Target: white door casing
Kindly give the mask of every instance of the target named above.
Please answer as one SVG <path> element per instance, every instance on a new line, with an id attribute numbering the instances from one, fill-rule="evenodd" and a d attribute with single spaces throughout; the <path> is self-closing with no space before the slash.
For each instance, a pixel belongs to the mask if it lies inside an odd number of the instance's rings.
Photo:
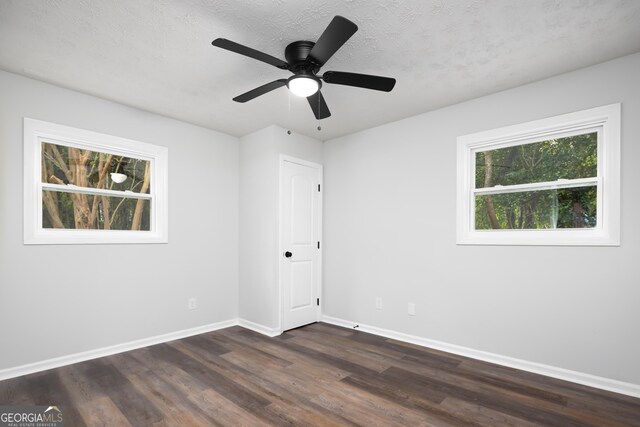
<path id="1" fill-rule="evenodd" d="M 322 196 L 321 188 L 322 174 L 322 165 L 286 156 L 280 156 L 280 280 L 281 330 L 283 331 L 318 321 L 320 316 L 320 308 L 319 304 L 321 276 L 321 230 Z"/>

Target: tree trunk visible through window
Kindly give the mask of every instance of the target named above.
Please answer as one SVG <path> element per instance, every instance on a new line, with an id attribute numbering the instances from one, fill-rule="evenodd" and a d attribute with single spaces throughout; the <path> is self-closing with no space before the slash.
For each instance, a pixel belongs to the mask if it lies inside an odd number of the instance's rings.
<path id="1" fill-rule="evenodd" d="M 494 205 L 492 196 L 489 195 L 486 197 L 485 204 L 488 218 L 492 229 L 499 229 L 501 228 L 497 218 Z M 493 170 L 493 159 L 491 151 L 484 153 L 485 167 L 485 175 L 484 186 L 487 188 L 493 186 L 492 182 Z"/>
<path id="2" fill-rule="evenodd" d="M 140 198 L 136 203 L 132 224 L 131 230 L 140 230 L 141 223 L 142 219 L 142 214 L 145 201 Z M 144 178 L 140 193 L 141 192 L 146 192 L 149 187 L 150 182 L 150 171 L 149 162 L 147 162 L 145 167 Z"/>

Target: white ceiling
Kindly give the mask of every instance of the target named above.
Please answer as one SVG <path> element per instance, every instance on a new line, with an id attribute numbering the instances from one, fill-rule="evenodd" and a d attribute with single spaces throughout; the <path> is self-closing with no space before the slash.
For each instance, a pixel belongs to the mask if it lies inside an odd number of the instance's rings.
<path id="1" fill-rule="evenodd" d="M 275 124 L 323 140 L 328 139 L 635 52 L 640 51 L 640 0 L 248 0 L 1 0 L 0 5 L 0 68 L 238 136 Z M 290 76 L 287 71 L 211 46 L 212 39 L 223 37 L 282 58 L 287 44 L 296 40 L 315 40 L 337 13 L 357 23 L 359 30 L 322 70 L 348 71 L 396 77 L 396 88 L 390 93 L 326 84 L 322 90 L 333 116 L 318 123 L 305 100 L 294 97 L 284 87 L 244 104 L 234 103 L 231 98 L 272 80 Z"/>

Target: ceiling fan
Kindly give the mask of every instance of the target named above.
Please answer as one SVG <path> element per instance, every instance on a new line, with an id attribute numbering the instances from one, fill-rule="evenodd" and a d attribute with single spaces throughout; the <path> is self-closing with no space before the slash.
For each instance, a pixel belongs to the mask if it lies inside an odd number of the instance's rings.
<path id="1" fill-rule="evenodd" d="M 289 44 L 285 50 L 286 62 L 278 58 L 223 38 L 219 38 L 213 41 L 212 45 L 261 61 L 281 69 L 290 71 L 294 75 L 286 79 L 279 79 L 266 84 L 233 98 L 237 102 L 243 103 L 286 85 L 294 95 L 306 97 L 317 120 L 328 118 L 331 114 L 320 90 L 322 83 L 345 85 L 388 92 L 392 90 L 396 82 L 393 78 L 337 71 L 327 71 L 321 76 L 316 75 L 320 69 L 333 55 L 358 29 L 357 25 L 342 16 L 335 16 L 320 37 L 315 43 L 310 41 L 296 41 Z"/>

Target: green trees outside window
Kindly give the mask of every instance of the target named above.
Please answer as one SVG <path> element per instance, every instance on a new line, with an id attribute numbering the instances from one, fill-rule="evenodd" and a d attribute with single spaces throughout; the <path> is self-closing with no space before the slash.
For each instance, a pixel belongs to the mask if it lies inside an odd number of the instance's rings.
<path id="1" fill-rule="evenodd" d="M 150 161 L 71 147 L 43 141 L 42 150 L 41 182 L 66 187 L 48 188 L 42 190 L 42 228 L 114 230 L 150 230 L 150 200 L 146 198 L 126 197 L 132 193 L 149 194 L 151 183 Z M 108 190 L 114 192 L 109 194 L 91 194 L 75 191 L 73 186 L 88 189 Z"/>
<path id="2" fill-rule="evenodd" d="M 475 230 L 515 229 L 561 229 L 592 228 L 597 225 L 597 192 L 596 181 L 573 185 L 567 188 L 535 189 L 509 189 L 509 186 L 538 183 L 561 183 L 565 180 L 571 180 L 597 177 L 598 157 L 598 132 L 592 132 L 583 134 L 484 151 L 475 152 L 475 189 L 498 189 L 505 187 L 503 191 L 486 194 L 478 193 L 475 197 Z"/>

